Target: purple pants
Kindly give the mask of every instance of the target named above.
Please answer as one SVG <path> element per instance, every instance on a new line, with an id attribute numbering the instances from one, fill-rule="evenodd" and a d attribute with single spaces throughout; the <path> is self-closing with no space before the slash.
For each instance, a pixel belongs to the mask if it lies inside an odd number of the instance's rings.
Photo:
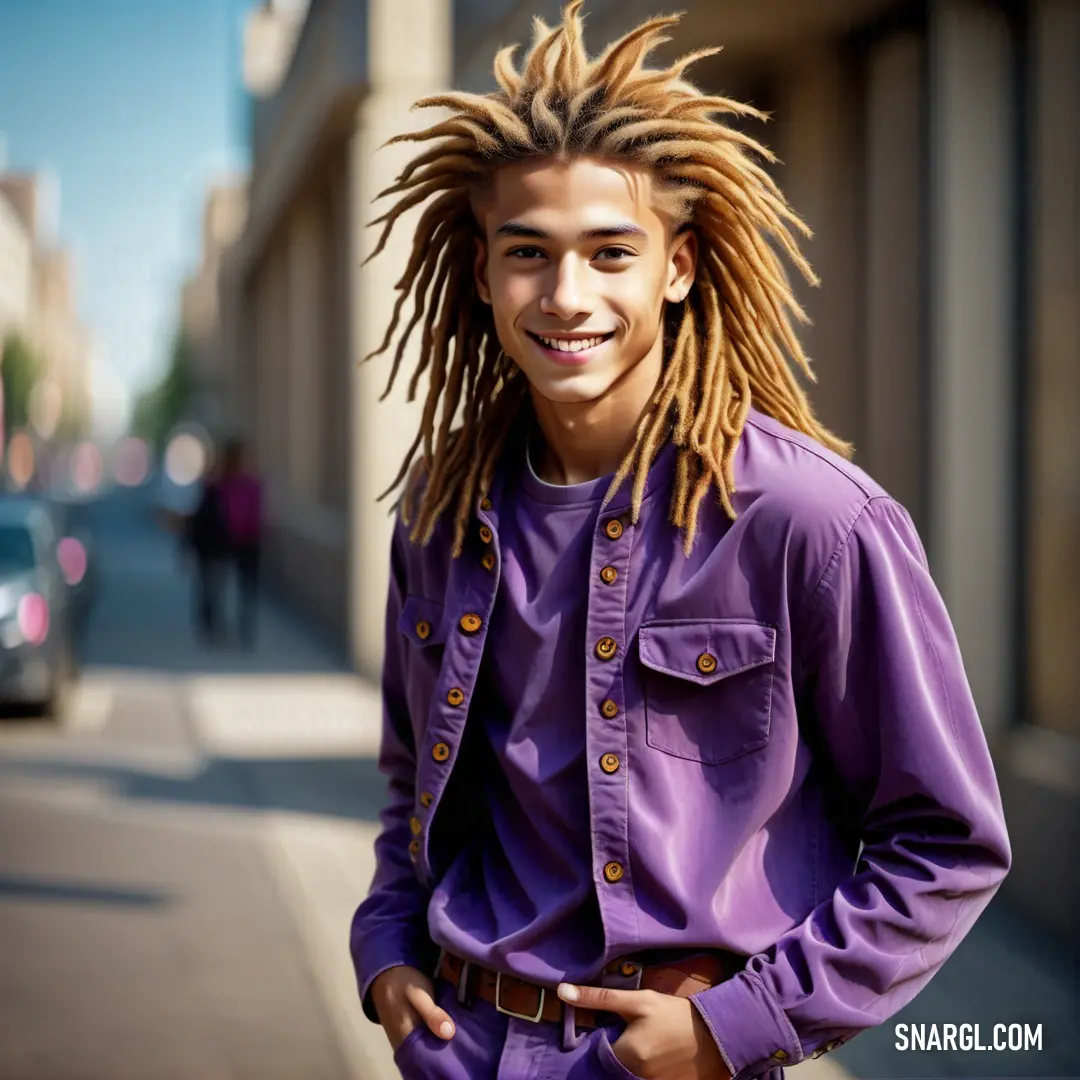
<path id="1" fill-rule="evenodd" d="M 403 1080 L 601 1080 L 640 1080 L 615 1057 L 612 1047 L 626 1025 L 618 1019 L 611 1026 L 577 1030 L 573 1023 L 573 1008 L 568 1006 L 565 1023 L 533 1022 L 501 1015 L 492 1004 L 476 999 L 469 1008 L 459 1003 L 451 984 L 441 979 L 435 982 L 436 1001 L 454 1020 L 456 1033 L 449 1042 L 438 1038 L 423 1024 L 409 1033 L 393 1057 Z M 774 1080 L 781 1080 L 783 1071 L 777 1068 L 769 1074 Z"/>

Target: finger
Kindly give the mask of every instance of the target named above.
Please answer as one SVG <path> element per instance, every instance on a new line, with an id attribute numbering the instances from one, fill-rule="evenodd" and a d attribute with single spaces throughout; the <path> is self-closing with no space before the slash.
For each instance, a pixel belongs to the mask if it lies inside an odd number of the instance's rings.
<path id="1" fill-rule="evenodd" d="M 436 1036 L 448 1040 L 453 1037 L 455 1030 L 454 1024 L 448 1013 L 436 1004 L 430 993 L 422 987 L 412 985 L 406 991 L 406 999 L 418 1013 L 422 1021 Z"/>
<path id="2" fill-rule="evenodd" d="M 647 1012 L 650 994 L 648 991 L 638 991 L 599 987 L 579 986 L 574 984 L 560 983 L 557 989 L 561 999 L 578 1007 L 597 1011 L 614 1013 L 628 1019 L 640 1018 Z"/>

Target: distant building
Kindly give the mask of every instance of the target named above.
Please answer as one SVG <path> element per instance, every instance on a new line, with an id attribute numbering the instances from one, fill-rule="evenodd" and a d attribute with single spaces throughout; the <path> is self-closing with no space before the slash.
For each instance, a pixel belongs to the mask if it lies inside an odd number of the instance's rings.
<path id="1" fill-rule="evenodd" d="M 22 217 L 0 189 L 0 343 L 12 331 L 24 332 L 29 321 L 33 291 L 33 246 L 31 236 Z"/>
<path id="2" fill-rule="evenodd" d="M 0 172 L 0 326 L 21 333 L 43 361 L 42 375 L 59 387 L 64 415 L 70 423 L 83 424 L 89 419 L 91 409 L 90 384 L 90 340 L 77 312 L 75 269 L 71 252 L 52 243 L 50 215 L 53 211 L 54 193 L 47 177 L 31 172 Z"/>
<path id="3" fill-rule="evenodd" d="M 246 178 L 213 185 L 208 191 L 204 205 L 202 224 L 202 247 L 200 265 L 182 287 L 180 324 L 191 366 L 192 392 L 187 409 L 188 418 L 198 422 L 213 435 L 219 437 L 227 435 L 231 419 L 227 400 L 230 390 L 232 350 L 225 348 L 219 302 L 220 267 L 223 255 L 242 232 L 246 214 L 247 188 Z"/>

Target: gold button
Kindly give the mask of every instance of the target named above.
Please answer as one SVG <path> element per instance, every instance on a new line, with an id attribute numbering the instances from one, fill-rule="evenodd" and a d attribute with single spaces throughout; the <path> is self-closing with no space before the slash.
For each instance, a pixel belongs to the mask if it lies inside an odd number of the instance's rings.
<path id="1" fill-rule="evenodd" d="M 418 836 L 422 830 L 422 822 L 415 816 L 410 818 L 410 828 L 414 836 Z"/>
<path id="2" fill-rule="evenodd" d="M 450 748 L 445 742 L 439 742 L 433 748 L 432 755 L 435 761 L 440 762 L 444 762 L 450 757 Z"/>
<path id="3" fill-rule="evenodd" d="M 829 1042 L 826 1047 L 826 1050 L 830 1052 L 834 1051 L 839 1048 L 842 1044 L 842 1039 L 836 1039 Z"/>
<path id="4" fill-rule="evenodd" d="M 624 977 L 631 977 L 637 974 L 640 969 L 639 965 L 631 962 L 625 962 L 621 964 L 619 971 Z"/>
<path id="5" fill-rule="evenodd" d="M 604 877 L 610 883 L 617 883 L 623 876 L 624 871 L 622 865 L 613 861 L 605 865 L 604 870 Z"/>
<path id="6" fill-rule="evenodd" d="M 707 653 L 702 653 L 697 660 L 697 666 L 700 672 L 704 674 L 710 674 L 716 670 L 717 665 L 717 661 L 715 657 Z"/>
<path id="7" fill-rule="evenodd" d="M 482 541 L 486 544 L 491 543 L 493 536 L 492 530 L 486 525 L 480 526 L 479 534 Z"/>
<path id="8" fill-rule="evenodd" d="M 415 859 L 419 854 L 421 845 L 418 840 L 414 839 L 410 843 L 408 848 L 410 856 Z"/>
<path id="9" fill-rule="evenodd" d="M 603 660 L 609 660 L 614 657 L 617 649 L 617 644 L 613 638 L 609 637 L 603 637 L 597 642 L 595 650 L 598 657 Z"/>
<path id="10" fill-rule="evenodd" d="M 771 1055 L 773 1059 L 781 1061 L 787 1060 L 788 1054 L 783 1050 L 781 1049 L 776 1051 Z"/>
<path id="11" fill-rule="evenodd" d="M 426 640 L 430 636 L 432 628 L 429 622 L 425 621 L 421 621 L 416 624 L 415 628 L 418 637 L 422 640 Z"/>
<path id="12" fill-rule="evenodd" d="M 623 524 L 617 519 L 613 519 L 608 521 L 605 527 L 606 534 L 610 539 L 615 540 L 619 539 L 622 535 L 623 531 Z"/>
<path id="13" fill-rule="evenodd" d="M 461 629 L 466 633 L 474 633 L 479 630 L 482 624 L 481 618 L 476 613 L 466 613 L 460 620 L 459 624 Z"/>
<path id="14" fill-rule="evenodd" d="M 423 807 L 428 808 L 433 804 L 434 796 L 429 792 L 423 792 L 420 797 L 420 802 Z"/>
<path id="15" fill-rule="evenodd" d="M 603 771 L 608 774 L 613 774 L 618 771 L 620 764 L 618 756 L 612 753 L 607 753 L 600 758 L 600 765 Z"/>
<path id="16" fill-rule="evenodd" d="M 485 497 L 480 500 L 480 509 L 484 511 L 488 511 L 492 508 L 492 504 L 490 498 Z"/>
<path id="17" fill-rule="evenodd" d="M 602 703 L 601 708 L 602 715 L 607 718 L 614 718 L 618 713 L 618 706 L 616 702 L 611 699 L 607 699 Z"/>
<path id="18" fill-rule="evenodd" d="M 447 694 L 447 700 L 450 705 L 456 707 L 461 705 L 464 700 L 464 694 L 461 689 L 456 687 L 450 689 Z"/>
<path id="19" fill-rule="evenodd" d="M 611 566 L 605 566 L 600 572 L 600 577 L 605 584 L 613 584 L 617 578 L 617 572 L 615 568 Z"/>
<path id="20" fill-rule="evenodd" d="M 496 559 L 494 553 L 489 551 L 484 554 L 481 561 L 484 568 L 490 571 L 494 569 L 496 563 Z"/>

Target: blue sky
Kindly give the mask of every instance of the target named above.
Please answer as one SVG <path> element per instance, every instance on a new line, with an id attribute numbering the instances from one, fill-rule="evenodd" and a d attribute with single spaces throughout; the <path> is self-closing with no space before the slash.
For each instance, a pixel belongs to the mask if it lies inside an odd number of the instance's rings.
<path id="1" fill-rule="evenodd" d="M 201 202 L 208 181 L 247 165 L 247 131 L 240 71 L 241 18 L 253 0 L 0 0 L 0 148 L 9 169 L 48 169 L 59 183 L 58 241 L 76 251 L 79 312 L 101 344 L 103 360 L 133 393 L 152 381 L 164 367 L 177 317 L 180 281 L 198 263 Z"/>

